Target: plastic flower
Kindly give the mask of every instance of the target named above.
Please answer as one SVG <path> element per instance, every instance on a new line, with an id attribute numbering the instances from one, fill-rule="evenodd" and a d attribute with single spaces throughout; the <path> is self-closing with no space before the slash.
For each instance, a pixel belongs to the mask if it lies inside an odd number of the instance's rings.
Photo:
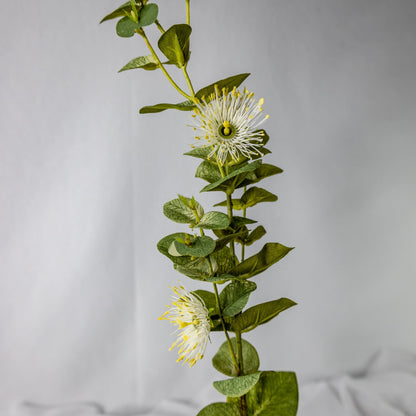
<path id="1" fill-rule="evenodd" d="M 174 294 L 171 297 L 172 304 L 168 309 L 159 319 L 168 320 L 178 327 L 175 332 L 178 332 L 178 339 L 174 342 L 169 350 L 171 350 L 175 347 L 179 348 L 178 352 L 179 356 L 177 362 L 183 361 L 185 363 L 189 362 L 191 368 L 198 360 L 202 359 L 209 338 L 210 328 L 210 321 L 207 308 L 201 299 L 180 286 L 179 288 L 173 287 Z"/>
<path id="2" fill-rule="evenodd" d="M 216 155 L 217 159 L 221 164 L 224 164 L 230 156 L 235 162 L 242 156 L 246 157 L 251 159 L 252 155 L 258 155 L 263 156 L 260 150 L 262 146 L 263 132 L 257 129 L 269 116 L 264 116 L 262 107 L 264 100 L 255 101 L 254 95 L 244 88 L 243 93 L 241 93 L 234 87 L 231 92 L 224 88 L 221 92 L 216 85 L 215 92 L 210 95 L 207 101 L 204 96 L 196 105 L 193 115 L 197 125 L 192 126 L 194 130 L 201 131 L 202 135 L 196 136 L 196 140 L 204 140 L 205 142 L 202 147 L 209 145 L 213 149 L 209 157 Z"/>

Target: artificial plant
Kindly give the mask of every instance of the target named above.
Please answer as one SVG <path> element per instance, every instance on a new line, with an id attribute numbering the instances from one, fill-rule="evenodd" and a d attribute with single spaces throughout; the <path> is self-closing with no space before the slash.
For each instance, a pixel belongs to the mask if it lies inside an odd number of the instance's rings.
<path id="1" fill-rule="evenodd" d="M 263 162 L 263 158 L 272 152 L 266 147 L 270 138 L 261 126 L 268 117 L 263 110 L 264 99 L 257 100 L 246 88 L 238 89 L 250 74 L 244 73 L 220 80 L 195 91 L 187 70 L 190 54 L 190 0 L 185 0 L 186 23 L 173 24 L 166 30 L 158 19 L 158 5 L 144 0 L 130 0 L 104 17 L 101 22 L 117 18 L 116 31 L 121 38 L 137 36 L 143 40 L 150 53 L 131 60 L 120 71 L 139 69 L 161 71 L 170 83 L 185 100 L 175 104 L 162 103 L 141 108 L 140 113 L 155 113 L 170 109 L 192 112 L 195 145 L 185 155 L 200 159 L 195 176 L 207 182 L 200 192 L 216 192 L 219 196 L 216 210 L 207 210 L 192 196 L 179 196 L 162 206 L 165 217 L 183 226 L 178 232 L 162 238 L 157 245 L 158 250 L 171 261 L 176 271 L 202 283 L 201 290 L 189 291 L 182 286 L 173 287 L 172 304 L 161 318 L 169 321 L 177 326 L 177 338 L 170 349 L 178 348 L 178 361 L 192 366 L 203 358 L 211 332 L 219 331 L 224 333 L 226 339 L 212 359 L 213 366 L 228 378 L 214 382 L 214 387 L 226 397 L 226 401 L 210 404 L 199 412 L 197 416 L 296 416 L 298 401 L 297 376 L 292 372 L 260 371 L 259 357 L 253 345 L 243 338 L 244 334 L 270 321 L 282 312 L 296 304 L 285 297 L 246 308 L 251 293 L 257 289 L 256 277 L 289 253 L 293 248 L 274 242 L 266 243 L 258 253 L 247 257 L 245 249 L 266 235 L 266 229 L 247 216 L 248 209 L 260 203 L 277 201 L 277 196 L 257 184 L 263 180 L 282 172 L 279 167 Z M 170 68 L 176 67 L 181 71 L 189 90 L 182 89 L 172 76 Z M 154 28 L 161 33 L 156 47 L 151 44 L 146 32 Z"/>

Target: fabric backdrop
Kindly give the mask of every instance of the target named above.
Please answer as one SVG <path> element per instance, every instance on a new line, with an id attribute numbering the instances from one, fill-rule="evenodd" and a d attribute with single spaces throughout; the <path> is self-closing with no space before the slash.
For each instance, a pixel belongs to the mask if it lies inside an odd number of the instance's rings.
<path id="1" fill-rule="evenodd" d="M 2 1 L 0 8 L 1 99 L 0 130 L 0 410 L 24 399 L 44 404 L 88 400 L 112 407 L 131 402 L 149 406 L 167 397 L 192 397 L 217 377 L 209 362 L 222 339 L 215 333 L 204 360 L 191 370 L 175 364 L 175 353 L 166 352 L 172 341 L 170 325 L 157 322 L 169 298 L 169 286 L 180 281 L 193 289 L 196 285 L 173 271 L 170 263 L 155 250 L 156 241 L 179 228 L 162 216 L 161 205 L 178 194 L 195 195 L 205 206 L 214 201 L 215 195 L 198 195 L 203 182 L 192 177 L 198 161 L 180 156 L 192 142 L 189 113 L 170 112 L 140 117 L 137 110 L 146 104 L 181 101 L 159 72 L 116 72 L 132 58 L 148 53 L 139 38 L 123 39 L 116 37 L 113 22 L 97 25 L 101 17 L 120 5 L 114 0 L 100 0 L 61 2 L 46 0 L 23 4 Z M 415 305 L 416 163 L 416 2 L 412 0 L 300 0 L 228 1 L 192 2 L 192 55 L 189 71 L 196 88 L 237 73 L 252 72 L 245 85 L 265 100 L 265 109 L 271 116 L 265 127 L 271 136 L 269 161 L 286 171 L 266 185 L 279 196 L 279 203 L 253 208 L 252 217 L 262 217 L 268 239 L 297 249 L 262 276 L 251 303 L 286 296 L 300 304 L 248 337 L 259 349 L 263 369 L 295 370 L 301 382 L 356 368 L 381 347 L 396 347 L 416 351 Z M 160 20 L 165 27 L 184 20 L 183 1 L 160 1 Z M 259 242 L 250 252 L 262 248 Z"/>

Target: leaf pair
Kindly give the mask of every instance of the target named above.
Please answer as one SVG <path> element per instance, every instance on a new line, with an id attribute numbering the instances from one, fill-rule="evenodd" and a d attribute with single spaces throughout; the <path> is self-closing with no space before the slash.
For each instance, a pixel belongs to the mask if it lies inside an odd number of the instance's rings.
<path id="1" fill-rule="evenodd" d="M 264 189 L 257 187 L 251 187 L 245 192 L 240 199 L 232 199 L 232 205 L 233 209 L 238 210 L 242 210 L 256 205 L 263 202 L 272 202 L 277 201 L 278 197 L 272 193 Z M 214 206 L 227 206 L 227 201 L 222 201 Z"/>
<path id="2" fill-rule="evenodd" d="M 233 396 L 228 395 L 227 403 L 214 403 L 207 406 L 199 412 L 197 416 L 216 416 L 220 415 L 229 416 L 240 416 L 240 401 L 239 397 L 244 394 L 246 395 L 247 414 L 251 416 L 296 416 L 298 405 L 298 388 L 296 376 L 294 372 L 283 372 L 265 371 L 220 382 L 215 382 L 214 385 L 221 393 L 231 392 Z M 245 391 L 251 385 L 250 389 L 239 396 L 235 395 Z"/>
<path id="3" fill-rule="evenodd" d="M 210 94 L 215 92 L 215 86 L 221 89 L 224 88 L 232 89 L 234 86 L 237 87 L 251 74 L 245 73 L 230 77 L 220 80 L 201 89 L 196 92 L 196 98 L 201 99 L 204 97 L 208 98 Z M 182 111 L 190 111 L 195 108 L 195 103 L 189 100 L 180 103 L 174 104 L 162 103 L 150 106 L 146 106 L 140 109 L 140 114 L 151 113 L 157 113 L 169 109 L 174 109 Z"/>
<path id="4" fill-rule="evenodd" d="M 179 198 L 170 201 L 164 204 L 163 211 L 165 216 L 175 222 L 179 223 L 188 224 L 192 227 L 214 230 L 219 229 L 224 229 L 228 227 L 230 223 L 230 220 L 226 214 L 216 211 L 212 211 L 205 213 L 201 205 L 193 199 L 190 199 L 179 195 Z"/>
<path id="5" fill-rule="evenodd" d="M 221 177 L 217 180 L 204 187 L 200 192 L 218 191 L 222 191 L 227 193 L 232 194 L 237 187 L 241 184 L 249 173 L 254 171 L 262 164 L 262 160 L 258 160 L 251 163 L 243 165 L 234 170 L 225 177 Z"/>
<path id="6" fill-rule="evenodd" d="M 117 10 L 122 9 L 127 15 L 118 21 L 116 25 L 116 32 L 118 36 L 126 38 L 131 37 L 141 28 L 152 24 L 156 21 L 158 14 L 158 5 L 151 3 L 144 6 L 135 7 L 138 14 L 136 22 L 133 17 L 134 13 L 135 14 L 132 6 L 128 7 L 126 4 L 122 6 Z M 105 18 L 101 21 L 108 20 L 110 19 Z"/>

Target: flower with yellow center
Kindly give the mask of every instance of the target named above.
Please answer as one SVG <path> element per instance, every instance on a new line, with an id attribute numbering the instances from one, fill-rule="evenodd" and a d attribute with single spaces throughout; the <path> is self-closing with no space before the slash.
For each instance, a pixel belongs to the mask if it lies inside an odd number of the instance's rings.
<path id="1" fill-rule="evenodd" d="M 253 155 L 263 156 L 261 150 L 264 132 L 257 129 L 269 116 L 263 114 L 263 99 L 256 101 L 253 94 L 245 89 L 241 93 L 234 87 L 230 92 L 224 88 L 221 92 L 216 85 L 215 92 L 210 95 L 207 100 L 203 97 L 197 104 L 193 114 L 196 124 L 192 126 L 195 130 L 203 133 L 195 138 L 204 141 L 203 147 L 210 146 L 212 150 L 208 157 L 216 156 L 218 162 L 223 165 L 229 160 L 237 161 L 241 156 L 251 159 Z"/>
<path id="2" fill-rule="evenodd" d="M 172 304 L 168 309 L 159 319 L 167 320 L 177 326 L 178 338 L 172 345 L 169 351 L 178 346 L 178 351 L 179 357 L 177 362 L 189 363 L 190 368 L 199 360 L 202 359 L 209 338 L 210 328 L 210 321 L 208 311 L 201 299 L 181 286 L 179 288 L 173 287 L 172 289 L 174 293 L 171 297 Z"/>

